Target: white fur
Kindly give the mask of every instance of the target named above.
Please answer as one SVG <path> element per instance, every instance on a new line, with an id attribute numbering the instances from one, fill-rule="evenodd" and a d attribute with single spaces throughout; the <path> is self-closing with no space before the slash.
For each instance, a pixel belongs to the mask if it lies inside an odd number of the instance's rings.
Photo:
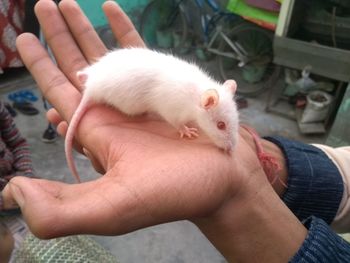
<path id="1" fill-rule="evenodd" d="M 186 62 L 171 55 L 140 48 L 130 48 L 128 49 L 121 49 L 110 52 L 95 63 L 79 73 L 79 79 L 86 79 L 84 86 L 83 101 L 72 120 L 75 124 L 68 130 L 67 135 L 66 150 L 67 158 L 73 171 L 75 169 L 73 161 L 68 160 L 71 156 L 67 152 L 71 146 L 76 127 L 89 106 L 93 103 L 104 103 L 112 106 L 124 113 L 130 115 L 135 115 L 147 112 L 157 113 L 177 129 L 190 122 L 195 122 L 206 135 L 220 148 L 231 149 L 236 143 L 238 124 L 238 115 L 233 96 L 234 91 L 215 81 L 206 74 L 196 65 Z M 201 105 L 201 96 L 207 89 L 216 89 L 219 95 L 219 104 L 214 108 L 206 111 Z M 224 132 L 216 128 L 216 121 L 221 118 L 229 125 L 229 132 Z"/>

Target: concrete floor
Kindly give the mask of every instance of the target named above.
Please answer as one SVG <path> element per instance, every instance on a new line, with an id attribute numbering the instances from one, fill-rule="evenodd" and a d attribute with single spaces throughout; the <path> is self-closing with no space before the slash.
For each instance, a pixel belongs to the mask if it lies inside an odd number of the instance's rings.
<path id="1" fill-rule="evenodd" d="M 182 221 L 152 227 L 125 235 L 116 237 L 110 237 L 92 236 L 96 241 L 109 250 L 123 263 L 146 262 L 173 263 L 215 263 L 226 262 L 225 260 L 198 230 L 195 226 L 188 222 Z M 67 167 L 64 152 L 63 140 L 60 138 L 52 144 L 42 143 L 41 137 L 48 124 L 45 118 L 45 111 L 40 99 L 34 105 L 40 110 L 40 114 L 35 116 L 26 116 L 20 113 L 15 117 L 15 121 L 23 135 L 28 141 L 31 147 L 34 166 L 39 177 L 68 182 L 74 181 Z M 306 142 L 324 142 L 326 136 L 305 136 L 299 133 L 296 122 L 273 114 L 269 114 L 264 111 L 266 98 L 266 94 L 259 95 L 259 97 L 248 99 L 248 107 L 239 111 L 242 121 L 255 127 L 261 135 L 280 135 Z M 41 96 L 34 82 L 25 73 L 9 79 L 0 76 L 0 94 L 2 100 L 8 101 L 7 94 L 18 89 L 30 89 L 40 98 Z M 78 169 L 87 181 L 97 177 L 86 158 L 75 155 Z M 203 67 L 214 68 L 210 64 L 206 63 Z"/>

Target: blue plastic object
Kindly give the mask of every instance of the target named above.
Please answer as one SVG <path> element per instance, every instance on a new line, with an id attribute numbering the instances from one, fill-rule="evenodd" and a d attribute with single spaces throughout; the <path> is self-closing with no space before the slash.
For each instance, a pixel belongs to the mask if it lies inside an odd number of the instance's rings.
<path id="1" fill-rule="evenodd" d="M 32 91 L 28 90 L 22 90 L 15 92 L 11 93 L 8 95 L 8 99 L 14 102 L 34 102 L 38 100 L 38 98 Z"/>

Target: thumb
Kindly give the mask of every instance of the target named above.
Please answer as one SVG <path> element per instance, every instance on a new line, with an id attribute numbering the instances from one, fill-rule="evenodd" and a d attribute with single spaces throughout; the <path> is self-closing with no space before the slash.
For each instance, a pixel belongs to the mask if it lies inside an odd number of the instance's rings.
<path id="1" fill-rule="evenodd" d="M 53 233 L 52 222 L 59 220 L 60 210 L 61 210 L 60 199 L 60 195 L 61 189 L 64 184 L 62 183 L 38 179 L 34 179 L 23 177 L 15 177 L 7 184 L 2 193 L 4 205 L 4 209 L 14 208 L 15 205 L 19 206 L 28 225 L 32 232 L 39 237 L 44 238 L 50 237 Z"/>
<path id="2" fill-rule="evenodd" d="M 130 202 L 130 193 L 121 187 L 118 191 L 117 184 L 110 181 L 115 178 L 110 176 L 106 176 L 97 180 L 79 184 L 68 184 L 40 179 L 34 179 L 23 177 L 15 177 L 8 183 L 3 191 L 3 200 L 7 207 L 11 204 L 16 203 L 20 208 L 24 218 L 32 233 L 38 237 L 44 239 L 75 234 L 110 234 L 114 233 L 118 234 L 138 228 L 144 217 L 136 216 L 140 213 L 139 209 L 130 209 L 139 206 L 144 207 L 134 197 Z M 137 222 L 132 222 L 130 218 Z"/>
<path id="3" fill-rule="evenodd" d="M 2 194 L 4 202 L 4 208 L 9 209 L 19 207 L 23 210 L 26 206 L 26 203 L 28 199 L 32 202 L 36 199 L 41 199 L 48 196 L 46 195 L 54 195 L 59 192 L 59 187 L 60 189 L 59 183 L 46 181 L 45 180 L 28 178 L 26 177 L 17 176 L 17 177 L 11 179 L 11 181 L 7 184 L 3 190 Z M 46 186 L 43 192 L 43 184 Z M 54 187 L 52 186 L 57 185 Z"/>

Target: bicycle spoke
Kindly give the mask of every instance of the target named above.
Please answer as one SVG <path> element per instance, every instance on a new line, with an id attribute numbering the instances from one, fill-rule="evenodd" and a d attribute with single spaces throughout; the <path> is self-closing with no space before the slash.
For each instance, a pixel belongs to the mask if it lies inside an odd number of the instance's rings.
<path id="1" fill-rule="evenodd" d="M 232 28 L 231 31 L 221 35 L 222 39 L 220 44 L 217 58 L 221 75 L 224 80 L 232 78 L 236 80 L 239 85 L 237 92 L 244 95 L 255 95 L 267 88 L 273 75 L 275 66 L 271 63 L 273 54 L 272 49 L 272 34 L 264 29 L 258 27 L 248 22 L 244 22 Z"/>

